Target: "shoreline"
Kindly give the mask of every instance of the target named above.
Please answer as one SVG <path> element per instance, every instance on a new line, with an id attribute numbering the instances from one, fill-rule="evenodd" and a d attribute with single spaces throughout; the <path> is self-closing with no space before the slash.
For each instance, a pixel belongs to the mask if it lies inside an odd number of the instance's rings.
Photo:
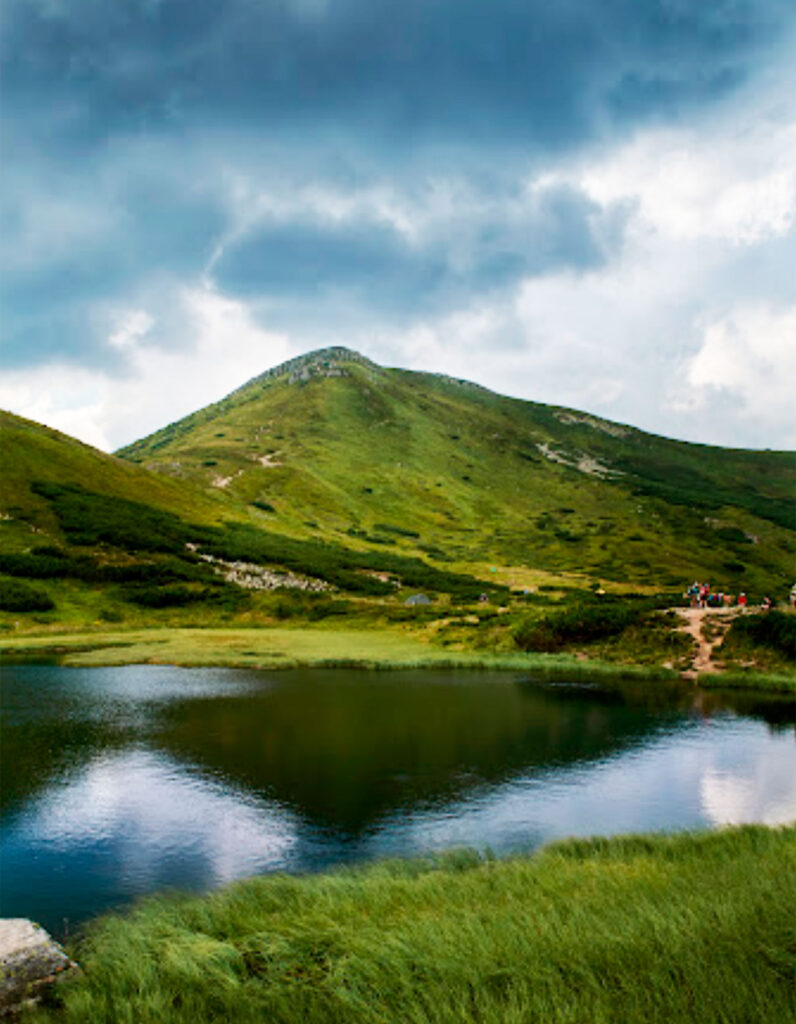
<path id="1" fill-rule="evenodd" d="M 152 629 L 100 630 L 42 633 L 0 638 L 0 665 L 27 664 L 56 664 L 68 667 L 108 667 L 138 665 L 168 665 L 185 668 L 221 668 L 275 670 L 305 668 L 325 668 L 379 670 L 459 669 L 532 672 L 543 676 L 603 680 L 611 677 L 653 682 L 681 683 L 708 689 L 740 689 L 783 694 L 796 693 L 796 674 L 731 669 L 698 673 L 682 672 L 661 666 L 630 664 L 585 658 L 579 653 L 544 654 L 525 652 L 498 652 L 445 649 L 415 635 L 386 630 L 341 629 L 335 630 L 300 627 L 217 628 L 164 627 Z"/>

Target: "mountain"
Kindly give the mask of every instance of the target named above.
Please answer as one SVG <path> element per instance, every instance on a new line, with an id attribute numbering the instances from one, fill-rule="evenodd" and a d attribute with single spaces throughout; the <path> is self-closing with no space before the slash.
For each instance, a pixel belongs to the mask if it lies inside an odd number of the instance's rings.
<path id="1" fill-rule="evenodd" d="M 357 353 L 338 347 L 310 353 L 265 372 L 221 400 L 117 452 L 119 457 L 158 475 L 224 498 L 268 532 L 374 552 L 399 552 L 487 575 L 492 565 L 516 569 L 513 580 L 522 582 L 524 572 L 573 573 L 583 578 L 671 587 L 695 577 L 709 578 L 727 589 L 783 587 L 792 573 L 796 541 L 796 454 L 785 452 L 734 450 L 670 440 L 579 411 L 504 397 L 470 382 L 439 375 L 380 367 Z"/>

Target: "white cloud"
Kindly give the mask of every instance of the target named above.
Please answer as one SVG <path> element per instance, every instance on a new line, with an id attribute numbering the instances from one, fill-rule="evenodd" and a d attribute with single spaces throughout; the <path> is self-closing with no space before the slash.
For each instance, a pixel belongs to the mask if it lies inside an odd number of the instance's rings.
<path id="1" fill-rule="evenodd" d="M 792 230 L 796 216 L 796 118 L 772 125 L 756 107 L 714 121 L 676 130 L 652 131 L 638 135 L 631 143 L 597 163 L 583 168 L 577 180 L 597 201 L 606 202 L 631 195 L 638 202 L 639 230 L 653 232 L 665 239 L 684 241 L 707 239 L 738 245 L 751 245 L 767 238 L 780 237 Z"/>
<path id="2" fill-rule="evenodd" d="M 0 407 L 63 432 L 103 450 L 109 450 L 110 445 L 105 428 L 103 391 L 107 388 L 107 380 L 94 371 L 55 363 L 31 370 L 6 372 L 0 382 Z"/>
<path id="3" fill-rule="evenodd" d="M 794 383 L 796 379 L 796 307 L 779 311 L 758 306 L 737 309 L 727 316 L 704 325 L 700 349 L 686 364 L 685 377 L 688 387 L 676 407 L 703 410 L 718 392 L 727 392 L 734 401 L 737 415 L 752 420 L 779 423 L 785 432 L 785 443 L 796 444 L 796 423 L 794 419 Z"/>
<path id="4" fill-rule="evenodd" d="M 108 338 L 108 345 L 121 351 L 125 351 L 135 348 L 146 336 L 154 324 L 154 319 L 144 310 L 135 310 L 121 314 L 118 318 L 118 324 Z"/>
<path id="5" fill-rule="evenodd" d="M 108 452 L 218 399 L 265 369 L 295 355 L 298 351 L 285 336 L 259 329 L 243 303 L 223 297 L 207 289 L 193 289 L 174 296 L 185 335 L 183 344 L 167 349 L 155 343 L 152 333 L 158 327 L 157 315 L 146 310 L 120 311 L 108 337 L 108 345 L 124 353 L 127 369 L 123 377 L 114 377 L 104 370 L 80 369 L 67 365 L 51 364 L 37 369 L 6 373 L 0 385 L 0 407 L 54 427 Z"/>

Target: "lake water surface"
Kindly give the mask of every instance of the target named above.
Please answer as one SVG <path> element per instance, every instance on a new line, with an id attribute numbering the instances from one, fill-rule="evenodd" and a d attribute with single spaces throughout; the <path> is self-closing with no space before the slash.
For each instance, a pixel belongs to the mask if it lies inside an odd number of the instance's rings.
<path id="1" fill-rule="evenodd" d="M 756 821 L 772 824 L 796 819 L 795 700 L 707 693 L 657 684 L 598 686 L 547 684 L 517 674 L 462 671 L 379 672 L 328 670 L 271 672 L 143 666 L 97 669 L 18 666 L 2 668 L 2 741 L 0 745 L 0 916 L 32 917 L 60 935 L 88 917 L 164 887 L 203 889 L 258 872 L 315 870 L 335 864 L 422 853 L 463 845 L 507 855 L 564 836 L 700 827 Z"/>

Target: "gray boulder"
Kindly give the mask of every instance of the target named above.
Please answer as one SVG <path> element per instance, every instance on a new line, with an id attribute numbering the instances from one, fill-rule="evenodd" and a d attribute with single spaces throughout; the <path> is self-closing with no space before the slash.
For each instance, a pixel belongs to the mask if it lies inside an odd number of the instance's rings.
<path id="1" fill-rule="evenodd" d="M 77 966 L 43 928 L 26 919 L 0 919 L 0 1016 L 13 1012 L 25 1004 L 36 1000 L 44 989 L 67 974 L 77 972 Z"/>

